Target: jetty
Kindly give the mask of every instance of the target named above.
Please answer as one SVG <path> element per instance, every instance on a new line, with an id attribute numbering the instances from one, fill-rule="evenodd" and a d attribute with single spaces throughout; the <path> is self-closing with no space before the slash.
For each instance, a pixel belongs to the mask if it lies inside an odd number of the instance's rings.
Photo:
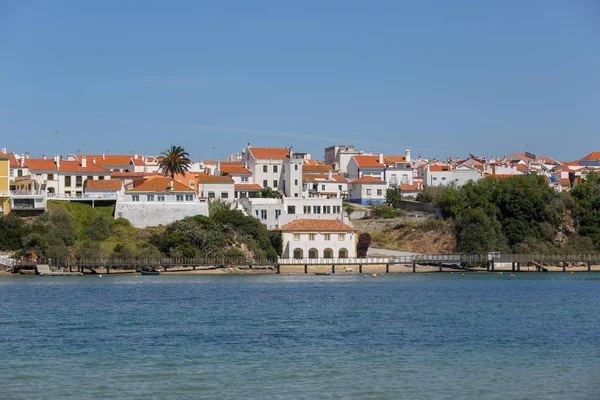
<path id="1" fill-rule="evenodd" d="M 53 271 L 48 264 L 37 264 L 35 267 L 36 274 L 42 276 L 81 276 L 84 274 L 81 272 L 72 272 L 61 269 L 57 271 Z"/>

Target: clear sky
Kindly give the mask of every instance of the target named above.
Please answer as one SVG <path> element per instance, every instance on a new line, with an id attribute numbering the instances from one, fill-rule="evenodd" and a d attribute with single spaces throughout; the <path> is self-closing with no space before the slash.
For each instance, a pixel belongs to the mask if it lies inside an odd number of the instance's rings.
<path id="1" fill-rule="evenodd" d="M 600 149 L 600 4 L 599 0 L 407 1 L 131 1 L 60 1 L 0 0 L 0 146 L 21 153 L 117 153 L 157 154 L 172 144 L 185 146 L 193 158 L 211 159 L 241 150 L 248 141 L 255 146 L 293 147 L 322 159 L 324 147 L 335 144 L 353 144 L 366 151 L 402 154 L 406 147 L 426 157 L 508 154 L 512 151 L 527 151 L 568 161 Z"/>

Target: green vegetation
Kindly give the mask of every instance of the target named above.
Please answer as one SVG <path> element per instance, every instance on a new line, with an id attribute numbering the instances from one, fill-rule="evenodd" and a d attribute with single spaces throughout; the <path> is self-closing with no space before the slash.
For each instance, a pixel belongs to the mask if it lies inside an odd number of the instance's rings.
<path id="1" fill-rule="evenodd" d="M 523 175 L 503 179 L 487 178 L 458 187 L 442 187 L 425 189 L 419 199 L 428 202 L 439 208 L 444 218 L 455 223 L 456 251 L 463 253 L 483 253 L 491 251 L 522 253 L 592 252 L 600 250 L 600 180 L 597 174 L 589 172 L 584 182 L 578 183 L 569 193 L 557 193 L 549 187 L 543 176 Z"/>
<path id="2" fill-rule="evenodd" d="M 170 176 L 173 181 L 175 174 L 184 174 L 189 171 L 191 166 L 191 161 L 189 158 L 189 154 L 180 146 L 171 146 L 171 148 L 161 153 L 162 158 L 159 162 L 159 167 L 164 174 Z"/>
<path id="3" fill-rule="evenodd" d="M 367 256 L 368 250 L 371 245 L 372 239 L 371 241 L 371 236 L 367 233 L 361 233 L 358 238 L 357 245 L 357 256 L 360 258 L 364 258 Z"/>
<path id="4" fill-rule="evenodd" d="M 260 193 L 260 197 L 265 198 L 275 198 L 280 199 L 283 197 L 281 193 L 280 192 L 269 187 L 263 187 Z"/>
<path id="5" fill-rule="evenodd" d="M 395 187 L 388 188 L 386 192 L 386 199 L 385 201 L 388 206 L 396 208 L 399 208 L 399 202 L 400 202 L 402 198 L 401 191 L 398 186 L 393 186 Z"/>
<path id="6" fill-rule="evenodd" d="M 186 257 L 202 257 L 251 262 L 259 259 L 276 258 L 281 249 L 281 237 L 270 233 L 259 221 L 236 210 L 230 210 L 228 205 L 221 201 L 212 201 L 209 207 L 210 217 L 198 216 L 187 218 L 169 225 L 142 229 L 135 228 L 124 218 L 113 220 L 114 206 L 93 208 L 85 203 L 49 201 L 47 213 L 33 219 L 23 220 L 13 215 L 0 218 L 0 251 L 17 251 L 17 255 L 22 255 L 27 250 L 34 250 L 38 256 L 58 260 L 91 259 L 107 258 L 112 259 L 137 258 Z"/>

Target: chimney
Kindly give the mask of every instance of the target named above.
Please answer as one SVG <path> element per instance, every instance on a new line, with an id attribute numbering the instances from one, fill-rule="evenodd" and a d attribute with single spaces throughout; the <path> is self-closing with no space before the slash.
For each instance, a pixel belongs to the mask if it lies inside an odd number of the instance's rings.
<path id="1" fill-rule="evenodd" d="M 382 153 L 378 153 L 378 162 L 379 164 L 383 164 L 384 163 L 383 159 L 383 155 Z"/>
<path id="2" fill-rule="evenodd" d="M 102 159 L 105 160 L 105 154 L 102 154 Z"/>
<path id="3" fill-rule="evenodd" d="M 81 167 L 83 168 L 87 168 L 87 160 L 86 156 L 82 156 L 81 159 Z"/>
<path id="4" fill-rule="evenodd" d="M 289 156 L 290 160 L 293 159 L 293 146 L 290 146 L 289 151 Z"/>
<path id="5" fill-rule="evenodd" d="M 491 164 L 492 170 L 492 175 L 495 176 L 496 174 L 496 164 L 494 163 Z"/>
<path id="6" fill-rule="evenodd" d="M 57 153 L 54 157 L 54 161 L 56 165 L 57 169 L 60 168 L 60 155 L 58 154 Z"/>
<path id="7" fill-rule="evenodd" d="M 3 148 L 2 149 L 2 154 L 7 154 L 7 148 L 5 147 Z"/>
<path id="8" fill-rule="evenodd" d="M 328 174 L 328 180 L 331 181 L 332 181 L 332 171 L 333 170 L 329 169 Z"/>
<path id="9" fill-rule="evenodd" d="M 20 159 L 20 167 L 22 168 L 24 167 L 24 163 L 25 157 L 23 154 Z"/>
<path id="10" fill-rule="evenodd" d="M 93 164 L 96 164 L 96 159 L 95 156 L 92 160 Z"/>
<path id="11" fill-rule="evenodd" d="M 410 149 L 406 149 L 405 152 L 405 160 L 406 162 L 410 162 L 411 160 L 411 153 Z"/>
<path id="12" fill-rule="evenodd" d="M 215 176 L 217 174 L 217 170 L 220 174 L 220 170 L 221 162 L 222 161 L 218 160 L 216 166 L 217 167 L 215 172 Z"/>
<path id="13" fill-rule="evenodd" d="M 46 154 L 43 154 L 42 157 L 45 161 L 47 158 Z"/>
<path id="14" fill-rule="evenodd" d="M 136 153 L 134 156 L 135 161 L 136 160 L 138 159 L 138 155 Z"/>

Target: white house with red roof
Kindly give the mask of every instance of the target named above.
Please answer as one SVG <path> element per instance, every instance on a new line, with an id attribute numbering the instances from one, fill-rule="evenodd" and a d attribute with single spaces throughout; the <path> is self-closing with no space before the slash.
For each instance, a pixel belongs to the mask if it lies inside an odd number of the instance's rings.
<path id="1" fill-rule="evenodd" d="M 241 165 L 236 165 L 226 164 L 222 162 L 217 162 L 218 166 L 217 170 L 215 174 L 220 173 L 218 174 L 228 176 L 232 178 L 235 184 L 245 184 L 254 183 L 252 173 L 249 169 Z"/>
<path id="2" fill-rule="evenodd" d="M 171 183 L 171 179 L 167 177 L 156 177 L 147 180 L 130 190 L 126 191 L 123 197 L 118 199 L 115 208 L 115 218 L 124 218 L 129 220 L 133 226 L 140 228 L 151 226 L 166 225 L 181 219 L 197 215 L 208 216 L 208 203 L 199 201 L 194 190 L 176 181 Z"/>
<path id="3" fill-rule="evenodd" d="M 235 183 L 231 176 L 227 176 L 209 175 L 205 173 L 197 173 L 195 176 L 196 185 L 199 199 L 212 200 L 219 199 L 231 203 L 235 200 Z"/>
<path id="4" fill-rule="evenodd" d="M 248 145 L 244 150 L 242 154 L 242 160 L 246 168 L 251 171 L 254 183 L 261 185 L 263 188 L 269 187 L 280 192 L 289 197 L 300 197 L 302 193 L 302 169 L 303 161 L 306 155 L 302 153 L 294 153 L 293 149 L 281 148 L 265 148 L 255 147 Z"/>
<path id="5" fill-rule="evenodd" d="M 348 184 L 346 178 L 339 173 L 334 173 L 331 169 L 326 173 L 305 173 L 302 175 L 303 189 L 304 197 L 323 197 L 328 198 L 332 197 L 337 198 L 344 198 L 347 196 Z"/>
<path id="6" fill-rule="evenodd" d="M 283 225 L 280 229 L 282 236 L 282 251 L 283 259 L 292 259 L 309 262 L 312 260 L 325 259 L 332 261 L 336 259 L 356 258 L 356 233 L 354 229 L 348 225 L 338 220 L 326 219 L 298 219 Z"/>
<path id="7" fill-rule="evenodd" d="M 387 182 L 373 176 L 364 176 L 348 183 L 348 200 L 353 203 L 356 203 L 367 206 L 371 205 L 384 204 L 386 197 L 386 192 L 389 187 Z"/>

